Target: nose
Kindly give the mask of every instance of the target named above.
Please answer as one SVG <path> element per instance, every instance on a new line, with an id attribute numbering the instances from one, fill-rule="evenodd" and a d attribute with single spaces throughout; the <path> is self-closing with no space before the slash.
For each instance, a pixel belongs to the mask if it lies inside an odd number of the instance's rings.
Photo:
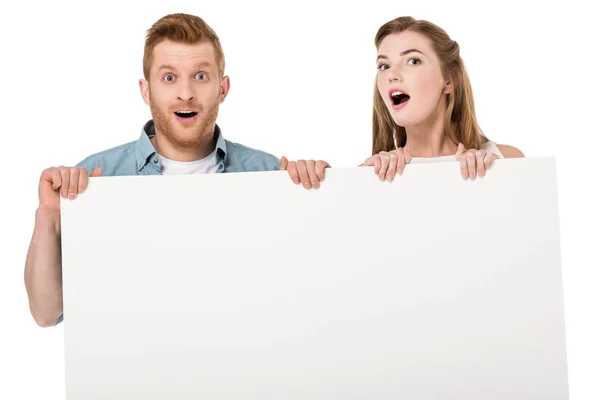
<path id="1" fill-rule="evenodd" d="M 401 68 L 398 67 L 394 68 L 390 67 L 387 72 L 388 74 L 388 80 L 390 84 L 392 83 L 399 82 L 403 81 Z"/>
<path id="2" fill-rule="evenodd" d="M 185 101 L 190 101 L 194 99 L 194 94 L 192 86 L 191 88 L 191 83 L 188 81 L 184 81 L 182 80 L 178 86 L 178 100 Z"/>

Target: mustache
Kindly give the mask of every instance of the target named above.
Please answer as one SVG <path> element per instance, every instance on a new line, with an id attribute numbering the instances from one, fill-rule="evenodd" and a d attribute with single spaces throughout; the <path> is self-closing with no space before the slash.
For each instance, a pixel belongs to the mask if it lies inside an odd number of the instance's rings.
<path id="1" fill-rule="evenodd" d="M 170 112 L 174 112 L 182 110 L 190 110 L 195 111 L 199 113 L 203 112 L 203 106 L 200 104 L 192 102 L 179 102 L 169 106 L 169 108 L 168 108 Z"/>

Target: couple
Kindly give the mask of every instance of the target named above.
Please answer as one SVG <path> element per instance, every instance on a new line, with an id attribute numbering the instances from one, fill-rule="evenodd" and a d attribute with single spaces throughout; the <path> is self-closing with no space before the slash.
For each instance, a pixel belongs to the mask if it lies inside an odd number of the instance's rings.
<path id="1" fill-rule="evenodd" d="M 87 188 L 89 176 L 182 174 L 287 170 L 292 180 L 308 189 L 317 188 L 324 179 L 324 169 L 330 166 L 324 161 L 292 161 L 227 141 L 216 124 L 219 106 L 226 98 L 230 85 L 229 77 L 224 75 L 225 63 L 224 55 L 217 35 L 200 17 L 184 14 L 172 14 L 159 19 L 147 33 L 143 61 L 144 78 L 138 82 L 143 99 L 150 107 L 152 119 L 145 124 L 138 140 L 87 157 L 75 167 L 55 167 L 44 170 L 39 181 L 39 206 L 36 212 L 34 230 L 26 260 L 25 281 L 32 315 L 39 326 L 52 326 L 63 320 L 61 250 L 60 197 L 74 199 Z M 459 160 L 463 179 L 483 177 L 494 158 L 523 157 L 519 150 L 510 146 L 497 145 L 483 135 L 476 121 L 470 84 L 456 43 L 440 28 L 426 21 L 417 21 L 410 17 L 401 17 L 388 22 L 378 30 L 375 41 L 378 51 L 373 113 L 373 140 L 372 155 L 361 165 L 372 166 L 380 179 L 390 181 L 411 162 Z"/>

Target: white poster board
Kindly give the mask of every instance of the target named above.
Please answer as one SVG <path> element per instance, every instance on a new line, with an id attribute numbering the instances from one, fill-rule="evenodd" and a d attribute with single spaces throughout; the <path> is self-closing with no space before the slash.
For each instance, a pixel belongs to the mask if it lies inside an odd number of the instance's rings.
<path id="1" fill-rule="evenodd" d="M 380 182 L 370 168 L 330 169 L 320 189 L 308 191 L 292 183 L 285 172 L 244 173 L 186 176 L 109 177 L 90 179 L 89 190 L 76 200 L 62 202 L 64 305 L 67 399 L 358 399 L 565 400 L 568 392 L 555 165 L 554 158 L 498 160 L 485 178 L 463 182 L 457 163 L 412 164 L 392 183 Z"/>

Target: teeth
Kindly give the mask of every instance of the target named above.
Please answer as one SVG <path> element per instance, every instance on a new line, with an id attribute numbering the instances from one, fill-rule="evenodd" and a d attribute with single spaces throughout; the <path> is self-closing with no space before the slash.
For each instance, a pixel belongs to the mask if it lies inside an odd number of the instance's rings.
<path id="1" fill-rule="evenodd" d="M 195 111 L 182 110 L 184 111 L 177 111 L 178 113 L 185 114 L 190 114 L 194 112 Z"/>
<path id="2" fill-rule="evenodd" d="M 391 93 L 391 96 L 399 96 L 403 94 L 403 93 L 399 91 L 395 91 Z"/>

